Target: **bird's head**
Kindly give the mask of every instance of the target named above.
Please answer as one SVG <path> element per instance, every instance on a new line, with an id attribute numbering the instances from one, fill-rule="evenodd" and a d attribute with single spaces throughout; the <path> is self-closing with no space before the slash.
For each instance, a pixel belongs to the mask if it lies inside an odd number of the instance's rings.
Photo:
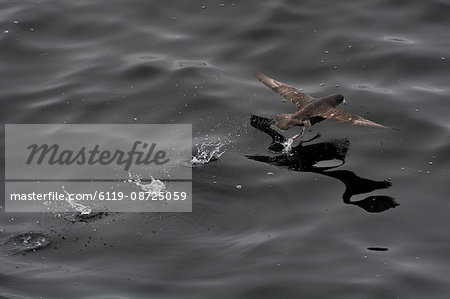
<path id="1" fill-rule="evenodd" d="M 343 95 L 339 94 L 335 94 L 327 97 L 327 102 L 328 102 L 334 107 L 335 107 L 342 103 L 345 104 L 348 102 L 345 100 Z"/>
<path id="2" fill-rule="evenodd" d="M 347 102 L 344 97 L 343 95 L 339 94 L 336 95 L 337 103 L 340 104 L 347 104 Z"/>
<path id="3" fill-rule="evenodd" d="M 330 106 L 335 107 L 340 104 L 347 104 L 347 101 L 345 100 L 343 95 L 339 94 L 333 94 L 331 95 L 324 98 L 323 97 L 323 101 L 327 102 Z"/>

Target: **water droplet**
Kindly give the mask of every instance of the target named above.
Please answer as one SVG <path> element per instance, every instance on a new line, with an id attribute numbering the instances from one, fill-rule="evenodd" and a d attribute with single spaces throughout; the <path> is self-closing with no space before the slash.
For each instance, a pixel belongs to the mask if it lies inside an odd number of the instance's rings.
<path id="1" fill-rule="evenodd" d="M 352 48 L 352 46 L 350 45 L 348 45 L 348 48 Z"/>
<path id="2" fill-rule="evenodd" d="M 401 170 L 405 170 L 405 168 L 403 167 L 401 167 Z"/>
<path id="3" fill-rule="evenodd" d="M 444 61 L 447 59 L 445 57 L 441 57 L 441 60 Z"/>
<path id="4" fill-rule="evenodd" d="M 337 88 L 340 86 L 337 84 L 334 86 Z"/>
<path id="5" fill-rule="evenodd" d="M 433 165 L 433 162 L 429 161 L 431 162 L 428 162 L 429 165 Z"/>
<path id="6" fill-rule="evenodd" d="M 415 112 L 419 112 L 419 109 L 415 109 Z"/>
<path id="7" fill-rule="evenodd" d="M 35 29 L 34 28 L 30 28 L 30 31 L 35 31 Z"/>
<path id="8" fill-rule="evenodd" d="M 325 86 L 325 83 L 320 83 L 321 88 L 322 87 Z"/>
<path id="9" fill-rule="evenodd" d="M 242 189 L 242 185 L 236 185 L 236 189 L 240 189 L 238 190 Z"/>
<path id="10" fill-rule="evenodd" d="M 324 60 L 319 61 L 322 63 L 324 63 Z"/>
<path id="11" fill-rule="evenodd" d="M 210 161 L 214 161 L 219 159 L 221 155 L 225 153 L 225 150 L 222 148 L 230 142 L 218 140 L 216 141 L 207 141 L 200 144 L 196 144 L 197 150 L 197 155 L 193 156 L 190 162 L 193 165 L 201 165 L 209 163 Z M 208 140 L 208 138 L 205 139 Z"/>
<path id="12" fill-rule="evenodd" d="M 419 169 L 418 173 L 422 173 L 421 169 L 420 171 Z"/>
<path id="13" fill-rule="evenodd" d="M 13 23 L 17 25 L 18 23 L 19 25 L 19 21 L 17 20 L 16 19 Z"/>
<path id="14" fill-rule="evenodd" d="M 326 49 L 325 54 L 329 54 L 329 51 L 327 50 Z"/>
<path id="15" fill-rule="evenodd" d="M 223 7 L 226 5 L 223 3 L 221 3 L 220 6 Z"/>
<path id="16" fill-rule="evenodd" d="M 204 5 L 200 8 L 205 9 L 206 9 L 206 6 Z"/>
<path id="17" fill-rule="evenodd" d="M 429 174 L 432 172 L 428 171 L 425 173 Z"/>
<path id="18" fill-rule="evenodd" d="M 292 144 L 294 141 L 294 139 L 292 138 L 290 138 L 284 142 L 283 145 L 284 149 L 283 147 L 283 153 L 290 153 L 292 148 Z"/>
<path id="19" fill-rule="evenodd" d="M 8 34 L 9 32 L 9 30 L 5 30 L 4 33 L 4 34 Z"/>
<path id="20" fill-rule="evenodd" d="M 273 175 L 275 173 L 271 172 L 268 172 L 267 175 Z"/>

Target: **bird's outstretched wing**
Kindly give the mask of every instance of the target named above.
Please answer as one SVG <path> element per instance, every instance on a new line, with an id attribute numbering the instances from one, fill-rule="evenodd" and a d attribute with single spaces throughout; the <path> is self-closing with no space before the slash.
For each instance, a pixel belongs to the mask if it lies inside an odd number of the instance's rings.
<path id="1" fill-rule="evenodd" d="M 279 94 L 295 104 L 298 110 L 303 108 L 307 104 L 314 100 L 314 98 L 303 92 L 295 88 L 285 84 L 277 81 L 261 73 L 256 72 L 255 75 L 256 78 L 270 88 L 275 92 Z"/>
<path id="2" fill-rule="evenodd" d="M 333 108 L 317 115 L 327 119 L 333 119 L 340 122 L 345 123 L 353 124 L 354 125 L 367 126 L 383 128 L 391 128 L 371 121 L 362 117 L 352 113 L 346 112 L 337 108 Z"/>

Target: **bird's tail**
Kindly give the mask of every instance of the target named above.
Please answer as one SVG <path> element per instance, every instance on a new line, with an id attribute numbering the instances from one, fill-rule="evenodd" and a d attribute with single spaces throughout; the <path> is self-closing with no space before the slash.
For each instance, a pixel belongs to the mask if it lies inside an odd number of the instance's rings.
<path id="1" fill-rule="evenodd" d="M 286 130 L 291 128 L 295 125 L 293 125 L 291 120 L 292 118 L 292 114 L 280 114 L 275 117 L 276 126 L 281 130 Z"/>

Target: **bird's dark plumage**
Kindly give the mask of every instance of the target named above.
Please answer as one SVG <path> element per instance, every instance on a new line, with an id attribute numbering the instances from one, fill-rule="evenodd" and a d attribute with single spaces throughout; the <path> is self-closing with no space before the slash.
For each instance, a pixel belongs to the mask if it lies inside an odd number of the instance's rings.
<path id="1" fill-rule="evenodd" d="M 316 123 L 326 119 L 332 119 L 341 122 L 355 125 L 368 126 L 383 128 L 390 128 L 383 125 L 373 122 L 362 117 L 336 108 L 340 103 L 345 103 L 344 97 L 340 94 L 336 94 L 321 98 L 314 98 L 303 92 L 295 88 L 275 80 L 261 73 L 255 73 L 256 78 L 274 91 L 295 104 L 298 112 L 290 114 L 278 114 L 275 118 L 276 125 L 281 130 L 286 130 L 296 126 L 310 127 Z"/>

